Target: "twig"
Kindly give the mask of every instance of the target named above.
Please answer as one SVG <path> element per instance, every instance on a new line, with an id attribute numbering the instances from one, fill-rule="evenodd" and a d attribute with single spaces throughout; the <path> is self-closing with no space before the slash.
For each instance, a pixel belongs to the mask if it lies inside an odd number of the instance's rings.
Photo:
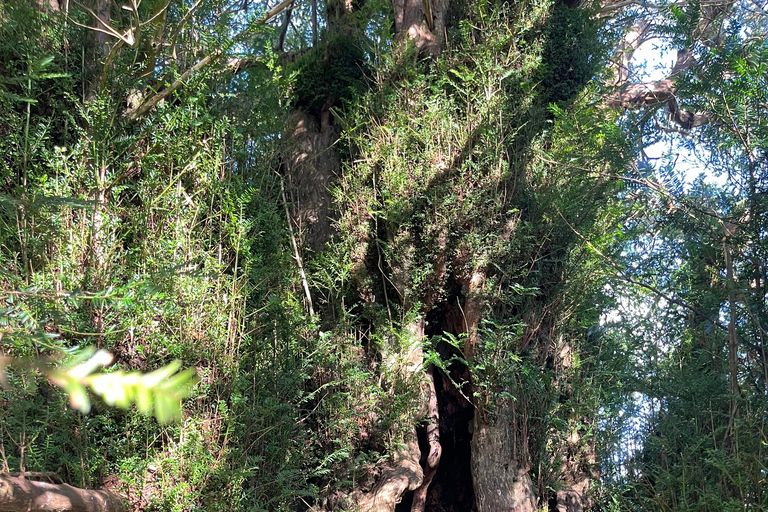
<path id="1" fill-rule="evenodd" d="M 180 87 L 195 73 L 212 63 L 222 54 L 221 50 L 217 49 L 186 71 L 175 81 L 165 89 L 146 100 L 133 110 L 129 110 L 125 116 L 130 120 L 135 120 L 142 116 Z"/>
<path id="2" fill-rule="evenodd" d="M 188 22 L 192 15 L 200 5 L 203 0 L 197 0 L 193 5 L 184 15 L 175 28 L 173 36 L 169 46 L 170 46 L 172 52 L 172 56 L 175 61 L 176 59 L 176 43 L 178 36 L 186 23 Z"/>
<path id="3" fill-rule="evenodd" d="M 97 22 L 103 26 L 104 28 L 86 26 L 70 18 L 71 22 L 81 27 L 103 33 L 114 37 L 122 41 L 126 44 L 133 48 L 135 47 L 137 42 L 134 33 L 137 28 L 132 26 L 122 34 L 121 34 L 110 25 L 103 20 L 92 10 L 78 1 L 73 0 L 76 5 L 93 16 Z M 138 13 L 134 6 L 131 7 L 138 24 Z"/>
<path id="4" fill-rule="evenodd" d="M 690 311 L 723 330 L 727 330 L 724 326 L 709 317 L 699 309 L 679 299 L 674 298 L 653 286 L 628 276 L 622 268 L 615 262 L 604 254 L 572 226 L 558 209 L 559 208 L 555 208 L 558 214 L 566 224 L 590 249 L 607 262 L 612 267 L 616 270 L 616 276 L 625 281 L 650 291 L 659 297 L 664 299 L 668 302 L 684 308 Z"/>
<path id="5" fill-rule="evenodd" d="M 291 243 L 294 254 L 294 258 L 297 264 L 302 282 L 302 285 L 306 296 L 308 309 L 311 317 L 314 318 L 315 314 L 309 287 L 301 256 L 298 247 L 296 240 L 288 207 L 283 178 L 280 176 L 280 181 L 282 196 Z"/>

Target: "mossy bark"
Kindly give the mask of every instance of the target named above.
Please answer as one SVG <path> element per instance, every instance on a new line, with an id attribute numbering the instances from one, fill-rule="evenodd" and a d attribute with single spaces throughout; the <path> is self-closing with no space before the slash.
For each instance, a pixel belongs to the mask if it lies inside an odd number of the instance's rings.
<path id="1" fill-rule="evenodd" d="M 514 404 L 495 403 L 492 416 L 485 410 L 486 400 L 495 400 L 487 389 L 473 389 L 474 367 L 480 358 L 482 321 L 493 307 L 496 262 L 476 257 L 468 245 L 448 239 L 466 227 L 459 218 L 445 221 L 441 235 L 400 227 L 369 209 L 380 207 L 382 186 L 375 168 L 368 179 L 372 184 L 370 205 L 348 204 L 355 218 L 345 226 L 354 234 L 351 247 L 352 277 L 360 309 L 385 306 L 390 329 L 397 321 L 392 310 L 402 312 L 401 332 L 411 331 L 412 342 L 396 356 L 407 360 L 406 380 L 422 383 L 420 410 L 413 416 L 414 426 L 400 426 L 407 433 L 385 464 L 380 464 L 377 480 L 369 492 L 355 491 L 351 495 L 359 510 L 389 512 L 406 509 L 409 502 L 411 512 L 435 509 L 460 510 L 465 506 L 481 512 L 511 511 L 533 512 L 548 503 L 568 512 L 579 512 L 583 509 L 582 496 L 588 485 L 579 466 L 580 454 L 563 462 L 560 491 L 546 496 L 532 477 L 534 458 L 539 457 L 542 433 L 529 426 L 535 415 L 546 415 L 548 411 L 515 409 Z M 293 191 L 293 220 L 304 233 L 305 250 L 320 251 L 333 236 L 330 219 L 335 216 L 327 189 L 339 178 L 343 167 L 333 145 L 339 135 L 332 129 L 330 111 L 336 99 L 329 97 L 318 113 L 296 112 L 288 125 L 289 140 L 284 156 L 286 175 Z M 395 41 L 416 46 L 416 59 L 439 56 L 445 47 L 449 1 L 395 0 Z M 527 326 L 521 334 L 518 346 L 507 350 L 535 353 L 543 368 L 548 359 L 557 359 L 555 340 L 560 288 L 552 285 L 531 302 L 541 307 L 533 317 L 524 319 L 522 310 L 515 312 Z M 434 196 L 456 194 L 459 202 L 470 196 L 460 183 L 463 165 L 473 158 L 478 145 L 482 144 L 481 128 L 472 127 L 464 147 L 435 165 L 439 169 L 429 181 L 428 192 Z M 433 322 L 442 326 L 433 335 L 449 335 L 462 342 L 461 347 L 443 358 L 446 365 L 458 359 L 466 376 L 458 379 L 451 369 L 438 371 L 424 361 L 425 319 L 435 307 L 441 310 Z M 449 438 L 456 442 L 457 437 L 467 437 L 467 457 L 456 456 L 450 464 L 464 464 L 467 492 L 461 491 L 462 505 L 442 503 L 457 497 L 449 481 L 438 476 Z M 471 196 L 502 204 L 505 211 L 518 211 L 523 200 L 512 192 L 529 184 L 515 183 L 525 172 L 519 177 L 495 177 L 493 183 L 467 179 L 465 187 L 492 187 L 496 191 Z M 511 245 L 518 225 L 518 216 L 500 219 L 497 236 Z M 428 252 L 430 277 L 416 284 L 413 276 L 419 258 Z M 560 283 L 564 278 L 561 266 L 541 271 L 539 282 Z M 451 418 L 439 412 L 451 394 L 457 401 L 444 408 L 462 412 Z M 444 242 L 424 247 L 428 238 Z M 527 156 L 521 154 L 510 157 L 525 163 Z M 469 424 L 455 420 L 459 415 L 470 419 Z M 429 64 L 413 64 L 428 73 Z M 541 242 L 540 253 L 550 249 L 546 242 Z M 369 318 L 369 322 L 386 322 L 383 317 Z M 418 317 L 408 325 L 406 315 Z M 436 390 L 436 380 L 441 380 L 441 393 Z M 576 442 L 571 448 L 575 453 L 581 449 Z M 531 141 L 520 137 L 520 146 Z M 442 213 L 456 212 L 447 206 Z"/>

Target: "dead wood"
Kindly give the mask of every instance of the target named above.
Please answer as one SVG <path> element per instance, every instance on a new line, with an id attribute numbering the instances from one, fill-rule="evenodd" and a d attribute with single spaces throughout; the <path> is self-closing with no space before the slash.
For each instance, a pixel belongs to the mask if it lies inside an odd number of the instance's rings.
<path id="1" fill-rule="evenodd" d="M 34 481 L 18 477 L 0 476 L 0 509 L 9 512 L 24 512 L 47 511 L 70 512 L 128 512 L 122 497 L 108 491 L 79 489 L 66 484 L 56 484 Z"/>

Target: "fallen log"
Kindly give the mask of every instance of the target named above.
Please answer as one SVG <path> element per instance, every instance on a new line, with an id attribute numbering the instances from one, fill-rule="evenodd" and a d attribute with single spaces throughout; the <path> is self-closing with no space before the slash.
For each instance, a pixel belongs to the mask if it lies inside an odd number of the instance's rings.
<path id="1" fill-rule="evenodd" d="M 27 512 L 46 511 L 69 512 L 128 512 L 127 507 L 121 497 L 108 491 L 80 489 L 66 484 L 55 484 L 30 480 L 19 477 L 4 476 L 0 475 L 0 510 L 8 512 Z"/>

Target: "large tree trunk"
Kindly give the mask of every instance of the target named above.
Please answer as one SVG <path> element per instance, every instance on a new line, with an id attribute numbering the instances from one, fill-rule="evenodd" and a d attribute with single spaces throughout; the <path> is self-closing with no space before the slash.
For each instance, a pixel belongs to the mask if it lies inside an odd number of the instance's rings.
<path id="1" fill-rule="evenodd" d="M 405 448 L 398 451 L 393 458 L 394 464 L 384 469 L 379 481 L 371 491 L 361 496 L 357 501 L 360 510 L 368 512 L 393 512 L 396 506 L 401 500 L 406 491 L 414 491 L 422 485 L 424 476 L 419 461 L 420 451 L 414 434 L 412 438 L 407 441 Z"/>
<path id="2" fill-rule="evenodd" d="M 425 495 L 430 482 L 425 482 L 425 471 L 420 464 L 421 452 L 414 427 L 401 447 L 393 454 L 392 463 L 384 468 L 378 481 L 370 492 L 356 495 L 356 501 L 360 510 L 376 512 L 393 512 L 405 493 L 411 491 L 420 491 Z M 407 358 L 402 378 L 407 381 L 418 379 L 424 370 L 422 345 L 424 336 L 424 321 L 420 320 L 409 325 L 407 329 L 411 335 L 410 343 L 406 344 Z M 437 415 L 433 381 L 428 380 L 422 384 L 422 402 L 419 416 L 425 417 L 434 425 Z M 439 435 L 434 428 L 426 465 L 428 475 L 437 465 L 440 455 Z M 411 510 L 424 510 L 417 507 Z M 428 478 L 433 478 L 431 473 Z"/>
<path id="3" fill-rule="evenodd" d="M 480 327 L 495 294 L 486 289 L 492 276 L 492 264 L 467 265 L 467 254 L 437 247 L 425 248 L 433 257 L 432 276 L 437 291 L 413 290 L 413 269 L 421 241 L 415 234 L 398 231 L 399 226 L 380 226 L 388 221 L 369 210 L 356 212 L 354 203 L 349 205 L 357 220 L 352 229 L 357 245 L 349 256 L 353 263 L 352 276 L 362 304 L 373 305 L 377 294 L 382 294 L 391 325 L 398 322 L 388 305 L 395 302 L 405 319 L 408 313 L 425 318 L 436 310 L 444 317 L 431 320 L 446 327 L 434 328 L 430 335 L 450 334 L 465 340 L 461 352 L 455 350 L 442 358 L 449 370 L 424 365 L 421 344 L 425 337 L 424 320 L 399 327 L 413 332 L 412 343 L 395 356 L 408 359 L 407 381 L 422 381 L 422 401 L 417 420 L 427 419 L 420 448 L 416 429 L 411 430 L 381 471 L 377 482 L 369 492 L 354 491 L 352 497 L 361 511 L 392 512 L 402 500 L 411 500 L 411 512 L 420 512 L 438 507 L 447 511 L 458 510 L 535 512 L 542 502 L 556 499 L 557 507 L 566 512 L 581 512 L 586 485 L 575 464 L 565 463 L 559 494 L 537 496 L 537 488 L 531 476 L 532 459 L 538 457 L 541 434 L 526 424 L 535 422 L 534 416 L 545 416 L 549 410 L 521 411 L 513 403 L 498 404 L 492 417 L 486 415 L 481 403 L 491 391 L 480 388 L 473 394 L 471 373 L 482 349 Z M 334 99 L 329 98 L 318 117 L 305 112 L 295 112 L 288 126 L 289 137 L 283 160 L 293 206 L 292 220 L 301 232 L 305 250 L 321 250 L 332 234 L 330 220 L 333 215 L 328 188 L 343 169 L 332 146 L 338 136 L 331 122 L 330 110 Z M 412 42 L 421 57 L 438 57 L 445 45 L 448 0 L 395 0 L 395 39 L 402 44 Z M 524 336 L 531 347 L 507 347 L 511 352 L 528 349 L 542 354 L 542 364 L 554 351 L 551 341 L 559 312 L 555 306 L 532 320 Z M 558 268 L 540 278 L 542 282 L 564 280 Z M 505 192 L 498 200 L 515 209 L 517 197 Z M 479 141 L 470 135 L 464 148 L 468 155 Z M 449 468 L 462 477 L 458 483 L 443 472 Z M 539 301 L 546 305 L 557 300 L 543 292 Z M 372 171 L 373 190 L 387 185 L 375 182 L 378 175 Z M 398 234 L 408 240 L 399 245 L 392 242 Z M 451 155 L 455 169 L 461 166 L 457 155 Z M 399 298 L 386 293 L 395 288 Z M 457 289 L 448 291 L 447 280 Z M 390 251 L 377 250 L 379 244 Z M 460 494 L 461 505 L 454 503 Z"/>
<path id="4" fill-rule="evenodd" d="M 498 418 L 492 423 L 477 416 L 472 441 L 472 473 L 478 512 L 498 512 L 502 511 L 519 512 L 533 512 L 537 510 L 534 486 L 529 474 L 530 468 L 522 466 L 513 433 L 516 428 L 514 416 L 510 408 L 506 408 Z"/>
<path id="5" fill-rule="evenodd" d="M 445 45 L 446 18 L 449 0 L 395 0 L 395 21 L 396 37 L 398 41 L 412 40 L 421 53 L 435 57 L 439 56 Z"/>
<path id="6" fill-rule="evenodd" d="M 122 498 L 108 491 L 79 489 L 66 484 L 55 484 L 33 481 L 18 477 L 0 476 L 0 509 L 9 512 L 27 512 L 46 511 L 69 512 L 128 512 Z"/>
<path id="7" fill-rule="evenodd" d="M 338 156 L 333 146 L 339 136 L 332 123 L 330 110 L 333 100 L 329 100 L 323 107 L 319 118 L 305 112 L 296 111 L 288 122 L 287 131 L 290 135 L 284 151 L 285 174 L 292 206 L 292 219 L 300 234 L 299 239 L 304 250 L 308 249 L 315 252 L 323 250 L 332 232 L 332 216 L 330 187 L 338 176 L 340 165 Z"/>

